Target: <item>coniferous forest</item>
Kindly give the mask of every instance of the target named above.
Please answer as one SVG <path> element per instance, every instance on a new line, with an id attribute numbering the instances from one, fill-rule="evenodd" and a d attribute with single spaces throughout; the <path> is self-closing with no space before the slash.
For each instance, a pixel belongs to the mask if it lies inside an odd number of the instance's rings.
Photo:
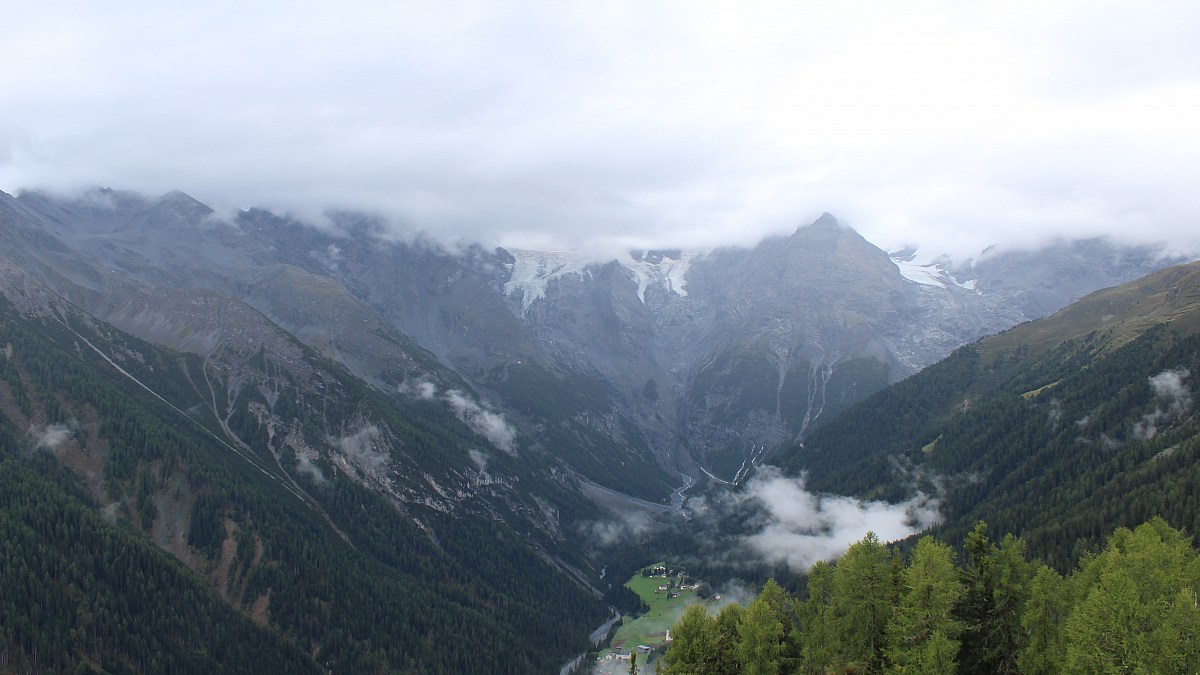
<path id="1" fill-rule="evenodd" d="M 1200 390 L 1200 266 L 1191 263 L 1125 286 L 1099 292 L 1049 319 L 1026 324 L 959 349 L 948 358 L 858 404 L 772 460 L 789 472 L 805 475 L 809 489 L 899 502 L 917 490 L 939 495 L 942 523 L 932 531 L 950 541 L 959 541 L 981 519 L 1004 532 L 1019 532 L 1036 554 L 1061 572 L 1070 569 L 1085 553 L 1098 551 L 1115 526 L 1133 527 L 1157 515 L 1188 534 L 1200 531 L 1200 420 L 1193 405 Z"/>
<path id="2" fill-rule="evenodd" d="M 1200 556 L 1190 539 L 1157 517 L 1133 529 L 1120 528 L 1110 535 L 1102 552 L 1085 556 L 1074 570 L 1063 576 L 1040 560 L 1029 561 L 1024 540 L 1007 534 L 998 544 L 989 540 L 985 523 L 978 523 L 958 548 L 926 535 L 906 554 L 897 548 L 890 549 L 871 534 L 852 546 L 836 563 L 819 562 L 810 570 L 803 597 L 793 597 L 772 580 L 747 607 L 729 603 L 714 617 L 702 605 L 691 606 L 671 631 L 672 641 L 655 672 L 672 675 L 823 673 L 1195 673 L 1200 666 Z"/>
<path id="3" fill-rule="evenodd" d="M 203 367 L 198 360 L 155 347 L 72 314 L 26 318 L 0 298 L 0 579 L 0 672 L 96 673 L 219 672 L 544 672 L 586 647 L 585 635 L 608 614 L 602 602 L 521 543 L 529 534 L 516 516 L 477 519 L 428 509 L 418 512 L 431 537 L 388 500 L 335 472 L 305 484 L 269 470 L 274 459 L 258 441 L 242 453 L 220 437 L 220 425 L 203 415 L 195 385 Z M 457 450 L 453 434 L 466 432 L 452 420 L 426 419 L 419 410 L 390 420 L 411 451 L 426 453 L 426 472 Z M 326 419 L 339 414 L 335 408 L 389 410 L 370 390 L 346 378 L 339 399 L 325 406 Z M 84 341 L 123 355 L 137 382 L 109 366 Z M 230 417 L 234 440 L 262 431 L 252 419 Z M 302 391 L 285 389 L 279 400 L 304 406 Z"/>

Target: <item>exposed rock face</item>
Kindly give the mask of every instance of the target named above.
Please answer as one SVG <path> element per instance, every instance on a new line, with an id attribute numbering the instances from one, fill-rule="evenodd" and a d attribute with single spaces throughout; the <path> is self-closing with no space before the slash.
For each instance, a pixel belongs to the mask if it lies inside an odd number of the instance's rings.
<path id="1" fill-rule="evenodd" d="M 1151 250 L 1119 248 L 1103 242 L 1065 244 L 1038 252 L 991 255 L 967 266 L 914 265 L 901 256 L 894 260 L 828 214 L 790 236 L 768 239 L 752 249 L 635 252 L 626 259 L 598 263 L 581 254 L 474 248 L 451 252 L 426 241 L 393 241 L 368 217 L 342 215 L 335 219 L 340 232 L 324 231 L 255 209 L 226 222 L 181 192 L 155 199 L 102 190 L 80 199 L 61 200 L 34 193 L 0 197 L 0 252 L 99 317 L 149 339 L 201 353 L 215 347 L 214 326 L 181 311 L 197 288 L 238 299 L 363 378 L 384 389 L 415 381 L 470 388 L 510 413 L 530 441 L 561 451 L 568 464 L 604 485 L 659 499 L 677 482 L 675 471 L 732 480 L 763 450 L 795 438 L 860 398 L 925 366 L 973 339 L 1055 311 L 1088 291 L 1130 280 L 1176 261 L 1157 259 Z"/>
<path id="2" fill-rule="evenodd" d="M 963 343 L 1025 319 L 1017 310 L 955 283 L 916 283 L 904 277 L 888 255 L 828 215 L 789 236 L 766 240 L 753 249 L 726 249 L 703 255 L 653 251 L 623 263 L 571 267 L 533 263 L 525 251 L 523 266 L 548 270 L 538 285 L 523 279 L 532 296 L 510 292 L 513 308 L 559 363 L 600 375 L 625 397 L 621 404 L 662 442 L 661 450 L 676 457 L 680 467 L 688 469 L 693 461 L 725 480 L 735 479 L 747 459 L 798 435 L 841 408 L 939 358 Z"/>

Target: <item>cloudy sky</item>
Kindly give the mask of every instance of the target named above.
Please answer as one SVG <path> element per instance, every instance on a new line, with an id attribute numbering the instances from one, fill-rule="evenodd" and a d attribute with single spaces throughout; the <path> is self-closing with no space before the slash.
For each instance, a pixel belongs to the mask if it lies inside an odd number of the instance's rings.
<path id="1" fill-rule="evenodd" d="M 922 2 L 397 2 L 45 2 L 4 2 L 0 42 L 0 190 L 110 186 L 154 193 L 178 188 L 221 210 L 261 206 L 311 215 L 331 207 L 368 210 L 441 236 L 523 246 L 572 247 L 739 244 L 793 229 L 829 210 L 884 248 L 909 242 L 966 255 L 990 244 L 1026 245 L 1056 234 L 1171 241 L 1177 249 L 1200 250 L 1200 2 L 1184 1 Z"/>

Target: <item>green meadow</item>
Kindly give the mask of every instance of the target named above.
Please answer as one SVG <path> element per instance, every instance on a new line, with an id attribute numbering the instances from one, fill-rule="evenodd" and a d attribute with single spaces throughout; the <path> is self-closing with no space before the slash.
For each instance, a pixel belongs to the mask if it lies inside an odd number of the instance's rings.
<path id="1" fill-rule="evenodd" d="M 628 616 L 618 629 L 609 646 L 604 652 L 620 649 L 631 651 L 642 645 L 657 647 L 664 643 L 667 630 L 680 618 L 687 606 L 701 602 L 716 606 L 716 601 L 698 598 L 694 589 L 683 590 L 675 589 L 678 594 L 677 598 L 669 598 L 667 593 L 657 591 L 658 586 L 668 584 L 668 579 L 661 576 L 644 577 L 639 570 L 626 582 L 625 586 L 636 592 L 649 607 L 648 611 L 632 621 Z M 666 566 L 660 562 L 649 567 Z M 678 577 L 671 580 L 678 582 Z"/>

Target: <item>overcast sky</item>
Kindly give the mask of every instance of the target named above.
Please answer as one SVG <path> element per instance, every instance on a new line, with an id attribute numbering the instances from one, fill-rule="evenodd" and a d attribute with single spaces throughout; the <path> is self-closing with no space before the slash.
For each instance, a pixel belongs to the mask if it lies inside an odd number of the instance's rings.
<path id="1" fill-rule="evenodd" d="M 965 256 L 993 243 L 1023 246 L 1054 234 L 1171 241 L 1177 249 L 1200 252 L 1200 2 L 743 2 L 219 2 L 43 2 L 0 2 L 0 189 L 106 186 L 156 193 L 178 188 L 221 210 L 262 206 L 310 215 L 331 207 L 373 211 L 444 237 L 537 247 L 706 246 L 753 243 L 766 234 L 787 232 L 829 210 L 884 248 L 911 242 Z"/>

